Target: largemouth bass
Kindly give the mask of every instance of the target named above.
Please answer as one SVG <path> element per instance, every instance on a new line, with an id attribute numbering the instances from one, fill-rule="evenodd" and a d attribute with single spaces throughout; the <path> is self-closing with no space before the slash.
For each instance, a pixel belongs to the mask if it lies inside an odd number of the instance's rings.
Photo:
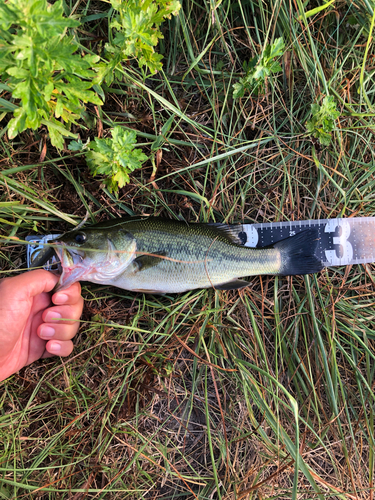
<path id="1" fill-rule="evenodd" d="M 239 278 L 245 276 L 270 274 L 279 275 L 290 275 L 314 273 L 320 271 L 324 265 L 314 256 L 318 237 L 317 229 L 309 229 L 266 248 L 259 249 L 242 246 L 238 237 L 228 226 L 181 222 L 158 218 L 127 217 L 104 222 L 82 229 L 70 231 L 57 239 L 55 250 L 60 260 L 62 271 L 57 288 L 59 290 L 66 288 L 76 281 L 87 281 L 145 293 L 176 293 L 194 289 L 212 287 L 223 290 L 236 289 L 246 286 L 250 283 Z"/>

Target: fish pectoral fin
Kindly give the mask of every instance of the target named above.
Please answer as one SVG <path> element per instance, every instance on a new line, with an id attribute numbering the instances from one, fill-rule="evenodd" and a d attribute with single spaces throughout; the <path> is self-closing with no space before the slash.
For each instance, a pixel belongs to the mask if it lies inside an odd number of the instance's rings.
<path id="1" fill-rule="evenodd" d="M 167 252 L 156 252 L 154 253 L 141 255 L 132 261 L 134 273 L 136 273 L 155 266 L 160 263 L 163 258 L 167 255 Z"/>
<path id="2" fill-rule="evenodd" d="M 243 280 L 236 279 L 236 280 L 231 281 L 224 284 L 219 285 L 215 285 L 215 289 L 222 290 L 233 290 L 242 288 L 247 286 L 250 285 L 250 282 Z"/>

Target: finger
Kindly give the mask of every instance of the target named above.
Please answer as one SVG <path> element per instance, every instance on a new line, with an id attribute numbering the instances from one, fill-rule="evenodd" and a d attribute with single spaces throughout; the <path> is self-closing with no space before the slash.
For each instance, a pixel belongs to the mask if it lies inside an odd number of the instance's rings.
<path id="1" fill-rule="evenodd" d="M 83 300 L 81 296 L 81 287 L 78 282 L 63 291 L 55 293 L 52 297 L 52 302 L 57 305 L 71 305 Z"/>
<path id="2" fill-rule="evenodd" d="M 53 340 L 48 342 L 47 343 L 45 347 L 46 351 L 43 355 L 42 357 L 44 358 L 54 356 L 61 356 L 63 357 L 68 356 L 72 353 L 73 349 L 73 343 L 71 340 L 65 341 L 57 341 Z"/>
<path id="3" fill-rule="evenodd" d="M 41 269 L 23 273 L 17 276 L 6 278 L 1 282 L 2 294 L 7 298 L 7 291 L 9 286 L 9 294 L 13 296 L 16 292 L 18 300 L 22 300 L 23 297 L 34 297 L 44 292 L 50 292 L 58 282 L 59 278 L 50 272 Z"/>
<path id="4" fill-rule="evenodd" d="M 52 323 L 59 322 L 63 324 L 74 324 L 80 317 L 82 313 L 83 301 L 79 301 L 78 303 L 71 305 L 57 306 L 51 307 L 47 309 L 43 312 L 42 317 L 44 323 Z"/>
<path id="5" fill-rule="evenodd" d="M 73 324 L 59 323 L 42 323 L 38 328 L 37 333 L 40 338 L 44 340 L 58 340 L 62 341 L 71 340 L 77 333 L 81 322 L 77 321 Z"/>

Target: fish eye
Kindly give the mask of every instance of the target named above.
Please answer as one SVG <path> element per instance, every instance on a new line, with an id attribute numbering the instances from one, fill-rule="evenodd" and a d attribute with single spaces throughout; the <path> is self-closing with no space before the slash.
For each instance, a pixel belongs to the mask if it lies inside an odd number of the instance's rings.
<path id="1" fill-rule="evenodd" d="M 86 234 L 82 233 L 78 233 L 75 237 L 74 239 L 76 243 L 81 244 L 83 244 L 86 240 L 87 239 Z"/>

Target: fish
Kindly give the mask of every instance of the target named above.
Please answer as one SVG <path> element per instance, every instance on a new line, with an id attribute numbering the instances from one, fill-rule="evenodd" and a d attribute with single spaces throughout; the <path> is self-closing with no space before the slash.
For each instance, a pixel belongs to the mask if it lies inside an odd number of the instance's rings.
<path id="1" fill-rule="evenodd" d="M 155 294 L 180 293 L 195 289 L 214 288 L 220 290 L 233 290 L 248 286 L 250 282 L 240 278 L 257 275 L 301 275 L 319 272 L 323 268 L 323 264 L 315 255 L 318 239 L 317 229 L 308 229 L 265 248 L 251 248 L 243 246 L 237 231 L 225 224 L 188 223 L 155 217 L 132 217 L 115 219 L 76 230 L 69 231 L 51 242 L 60 261 L 61 273 L 55 292 L 67 288 L 77 281 L 84 281 L 113 286 L 131 291 Z"/>

